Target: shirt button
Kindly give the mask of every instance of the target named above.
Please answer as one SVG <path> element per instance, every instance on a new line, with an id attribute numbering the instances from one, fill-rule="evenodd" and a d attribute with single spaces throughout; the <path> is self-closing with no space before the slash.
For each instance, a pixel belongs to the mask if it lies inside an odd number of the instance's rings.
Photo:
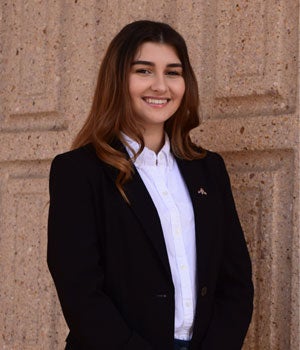
<path id="1" fill-rule="evenodd" d="M 190 303 L 188 302 L 185 303 L 186 307 L 190 307 Z"/>
<path id="2" fill-rule="evenodd" d="M 162 193 L 165 197 L 166 195 L 167 197 L 168 193 L 167 191 L 163 191 Z"/>

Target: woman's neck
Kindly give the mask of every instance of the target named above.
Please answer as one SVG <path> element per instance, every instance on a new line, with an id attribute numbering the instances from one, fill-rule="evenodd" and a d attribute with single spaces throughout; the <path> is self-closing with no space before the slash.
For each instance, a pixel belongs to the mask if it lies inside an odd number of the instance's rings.
<path id="1" fill-rule="evenodd" d="M 145 145 L 148 148 L 156 153 L 158 153 L 164 145 L 165 141 L 164 129 L 157 130 L 150 130 L 148 129 L 143 132 L 143 137 Z"/>

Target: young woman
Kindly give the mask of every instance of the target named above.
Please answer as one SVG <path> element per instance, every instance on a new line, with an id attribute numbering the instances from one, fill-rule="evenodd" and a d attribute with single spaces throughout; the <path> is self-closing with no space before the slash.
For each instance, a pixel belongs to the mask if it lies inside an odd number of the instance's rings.
<path id="1" fill-rule="evenodd" d="M 167 24 L 149 21 L 137 21 L 124 27 L 112 41 L 102 62 L 91 111 L 83 127 L 75 139 L 73 150 L 55 158 L 51 166 L 48 256 L 48 264 L 55 283 L 65 318 L 70 329 L 66 349 L 77 350 L 120 350 L 171 350 L 178 349 L 201 350 L 237 350 L 241 348 L 251 318 L 253 293 L 250 260 L 233 200 L 228 176 L 222 158 L 216 154 L 197 147 L 190 141 L 189 132 L 199 124 L 198 110 L 199 106 L 197 83 L 189 59 L 186 45 L 182 37 Z"/>

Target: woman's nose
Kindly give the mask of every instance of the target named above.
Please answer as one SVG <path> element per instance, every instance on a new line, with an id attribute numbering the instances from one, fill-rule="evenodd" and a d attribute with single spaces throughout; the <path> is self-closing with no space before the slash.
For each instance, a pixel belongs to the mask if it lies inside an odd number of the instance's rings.
<path id="1" fill-rule="evenodd" d="M 165 78 L 166 77 L 162 74 L 156 74 L 153 78 L 152 85 L 151 83 L 151 88 L 153 91 L 162 93 L 166 92 L 167 88 L 168 88 L 167 85 Z"/>

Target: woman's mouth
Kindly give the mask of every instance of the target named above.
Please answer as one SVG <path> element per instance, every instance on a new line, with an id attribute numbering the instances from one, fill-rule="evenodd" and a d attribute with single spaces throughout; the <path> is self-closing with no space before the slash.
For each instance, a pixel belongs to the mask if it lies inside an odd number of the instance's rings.
<path id="1" fill-rule="evenodd" d="M 147 97 L 143 97 L 143 100 L 148 104 L 156 106 L 163 106 L 167 104 L 170 100 L 171 99 L 165 98 L 157 98 Z"/>

